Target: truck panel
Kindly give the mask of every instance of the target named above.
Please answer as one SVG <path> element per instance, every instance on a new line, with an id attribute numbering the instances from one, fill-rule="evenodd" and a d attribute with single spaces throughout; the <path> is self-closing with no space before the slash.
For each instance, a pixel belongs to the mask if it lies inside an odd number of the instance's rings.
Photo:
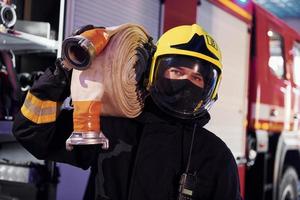
<path id="1" fill-rule="evenodd" d="M 206 1 L 202 1 L 202 5 L 198 7 L 197 23 L 201 24 L 214 38 L 217 42 L 222 52 L 223 68 L 224 70 L 219 92 L 219 99 L 215 104 L 210 111 L 212 118 L 207 128 L 222 138 L 232 151 L 236 157 L 241 157 L 245 156 L 246 128 L 247 100 L 248 77 L 249 61 L 250 35 L 248 32 L 248 24 L 213 4 Z"/>

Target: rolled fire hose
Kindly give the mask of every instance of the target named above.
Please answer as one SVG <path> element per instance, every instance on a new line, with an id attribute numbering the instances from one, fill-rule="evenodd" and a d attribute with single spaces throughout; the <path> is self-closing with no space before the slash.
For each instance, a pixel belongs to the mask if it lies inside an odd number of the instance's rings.
<path id="1" fill-rule="evenodd" d="M 103 53 L 95 60 L 95 64 L 103 65 L 105 91 L 102 99 L 104 106 L 103 105 L 102 115 L 119 116 L 132 118 L 138 116 L 141 112 L 144 105 L 144 100 L 145 92 L 139 83 L 141 78 L 141 74 L 145 73 L 148 58 L 148 54 L 143 45 L 148 42 L 149 37 L 144 29 L 140 26 L 131 24 L 127 24 L 118 28 L 114 31 L 115 35 L 110 40 L 108 45 Z"/>
<path id="2" fill-rule="evenodd" d="M 93 61 L 88 69 L 82 70 L 73 69 L 71 85 L 71 95 L 74 107 L 74 132 L 87 134 L 82 134 L 84 138 L 78 139 L 76 135 L 71 136 L 67 142 L 67 149 L 69 141 L 69 145 L 83 144 L 92 144 L 96 141 L 92 139 L 100 127 L 99 115 L 106 116 L 115 116 L 133 118 L 139 115 L 142 111 L 144 104 L 145 91 L 142 86 L 143 76 L 146 69 L 149 55 L 144 46 L 149 40 L 149 36 L 143 27 L 133 24 L 126 24 L 116 27 L 106 28 L 109 39 L 105 48 Z"/>

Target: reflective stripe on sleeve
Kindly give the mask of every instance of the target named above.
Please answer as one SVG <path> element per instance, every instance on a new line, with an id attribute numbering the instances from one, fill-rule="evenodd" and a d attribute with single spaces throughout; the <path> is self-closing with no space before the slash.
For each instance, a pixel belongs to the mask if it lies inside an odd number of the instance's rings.
<path id="1" fill-rule="evenodd" d="M 48 100 L 42 100 L 38 98 L 29 92 L 28 93 L 21 109 L 21 113 L 28 119 L 33 122 L 38 124 L 45 123 L 53 122 L 55 121 L 57 117 L 59 112 L 59 108 L 61 104 L 60 102 L 56 102 Z"/>

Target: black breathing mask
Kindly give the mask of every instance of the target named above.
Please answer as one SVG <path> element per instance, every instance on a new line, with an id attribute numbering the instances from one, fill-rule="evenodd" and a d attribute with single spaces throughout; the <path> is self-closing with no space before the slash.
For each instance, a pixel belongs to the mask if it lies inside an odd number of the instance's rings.
<path id="1" fill-rule="evenodd" d="M 197 104 L 201 103 L 201 99 L 203 99 L 203 95 L 204 89 L 199 87 L 195 85 L 190 81 L 186 79 L 178 80 L 163 78 L 162 79 L 158 81 L 161 86 L 162 95 L 164 99 L 165 103 L 169 104 L 173 108 L 183 112 L 190 112 L 194 110 L 197 106 Z"/>

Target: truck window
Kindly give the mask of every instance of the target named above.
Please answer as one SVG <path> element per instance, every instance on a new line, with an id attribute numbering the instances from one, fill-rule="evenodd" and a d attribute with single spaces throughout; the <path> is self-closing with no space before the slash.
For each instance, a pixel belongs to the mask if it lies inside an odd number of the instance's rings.
<path id="1" fill-rule="evenodd" d="M 293 51 L 294 60 L 293 65 L 293 75 L 294 83 L 300 86 L 300 44 L 299 42 L 295 42 L 294 44 Z"/>
<path id="2" fill-rule="evenodd" d="M 283 45 L 283 39 L 281 35 L 274 31 L 275 30 L 270 29 L 267 34 L 268 34 L 269 40 L 269 51 L 270 55 L 268 63 L 269 67 L 273 74 L 277 76 L 279 78 L 284 78 L 285 72 L 284 66 Z"/>

